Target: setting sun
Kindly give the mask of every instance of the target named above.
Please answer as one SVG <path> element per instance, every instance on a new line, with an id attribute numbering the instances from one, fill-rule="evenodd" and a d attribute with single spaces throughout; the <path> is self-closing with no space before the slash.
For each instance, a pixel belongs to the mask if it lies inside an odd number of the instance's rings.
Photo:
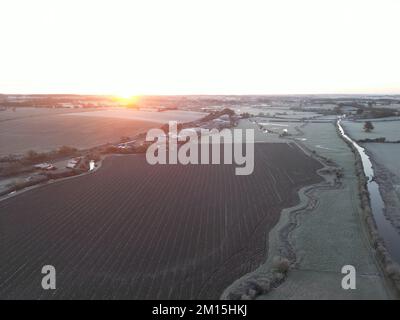
<path id="1" fill-rule="evenodd" d="M 126 93 L 122 93 L 115 95 L 116 100 L 120 103 L 126 105 L 130 104 L 134 104 L 139 101 L 139 97 L 138 95 L 134 95 Z"/>
<path id="2" fill-rule="evenodd" d="M 0 222 L 0 300 L 127 300 L 135 304 L 131 310 L 148 318 L 222 316 L 228 319 L 270 313 L 270 300 L 400 300 L 400 40 L 400 0 L 57 0 L 0 0 Z"/>

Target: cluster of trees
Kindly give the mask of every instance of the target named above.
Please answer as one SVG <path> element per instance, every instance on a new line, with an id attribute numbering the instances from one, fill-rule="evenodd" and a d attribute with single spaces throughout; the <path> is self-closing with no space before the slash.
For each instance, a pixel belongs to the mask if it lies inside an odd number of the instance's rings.
<path id="1" fill-rule="evenodd" d="M 396 111 L 392 109 L 384 108 L 373 108 L 369 110 L 369 112 L 373 118 L 379 118 L 395 116 L 396 115 Z"/>
<path id="2" fill-rule="evenodd" d="M 365 132 L 371 132 L 374 128 L 374 126 L 371 121 L 366 121 L 364 124 L 363 128 Z"/>
<path id="3" fill-rule="evenodd" d="M 48 152 L 44 152 L 40 153 L 33 150 L 28 151 L 25 156 L 21 161 L 25 164 L 35 164 L 41 162 L 47 161 L 60 157 L 74 156 L 76 155 L 78 150 L 76 148 L 68 146 L 63 146 L 58 149 L 59 150 Z"/>
<path id="4" fill-rule="evenodd" d="M 232 109 L 226 108 L 220 111 L 213 112 L 206 116 L 200 120 L 205 122 L 208 121 L 213 120 L 220 117 L 224 115 L 229 115 L 227 116 L 231 117 L 235 115 L 235 113 Z"/>
<path id="5" fill-rule="evenodd" d="M 391 109 L 387 108 L 377 108 L 370 106 L 367 108 L 358 108 L 356 112 L 358 116 L 359 115 L 362 115 L 366 117 L 375 118 L 380 118 L 396 116 L 397 114 L 396 110 Z"/>

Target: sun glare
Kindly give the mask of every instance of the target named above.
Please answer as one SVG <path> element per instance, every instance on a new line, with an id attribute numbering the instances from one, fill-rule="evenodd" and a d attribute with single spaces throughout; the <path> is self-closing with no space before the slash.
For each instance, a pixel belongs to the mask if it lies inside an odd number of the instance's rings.
<path id="1" fill-rule="evenodd" d="M 122 104 L 132 104 L 136 103 L 139 99 L 139 97 L 138 95 L 134 95 L 126 93 L 127 94 L 123 93 L 115 95 L 116 100 Z"/>
<path id="2" fill-rule="evenodd" d="M 126 100 L 130 99 L 134 97 L 135 96 L 129 93 L 119 93 L 121 94 L 117 94 L 117 97 L 121 99 L 126 99 Z"/>

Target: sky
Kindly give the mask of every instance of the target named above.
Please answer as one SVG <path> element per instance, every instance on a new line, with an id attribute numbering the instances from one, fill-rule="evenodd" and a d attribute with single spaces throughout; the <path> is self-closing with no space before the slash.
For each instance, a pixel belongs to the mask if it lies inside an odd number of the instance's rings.
<path id="1" fill-rule="evenodd" d="M 112 94 L 124 96 L 146 94 L 247 94 L 400 93 L 400 1 L 396 0 L 245 0 L 241 1 L 231 0 L 106 0 L 0 0 L 0 93 L 57 93 Z"/>

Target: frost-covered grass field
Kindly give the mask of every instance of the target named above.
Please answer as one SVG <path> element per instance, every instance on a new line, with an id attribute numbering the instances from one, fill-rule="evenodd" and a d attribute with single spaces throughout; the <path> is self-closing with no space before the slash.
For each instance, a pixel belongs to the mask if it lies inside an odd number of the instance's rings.
<path id="1" fill-rule="evenodd" d="M 285 138 L 278 135 L 282 134 L 286 129 L 290 135 L 296 135 L 299 133 L 294 128 L 300 125 L 300 123 L 286 122 L 270 122 L 266 119 L 258 117 L 254 118 L 240 120 L 236 129 L 247 129 L 251 128 L 254 129 L 254 136 L 256 142 L 266 142 L 270 143 L 283 142 L 289 141 Z M 266 132 L 265 130 L 270 131 Z"/>
<path id="2" fill-rule="evenodd" d="M 308 112 L 294 111 L 290 110 L 285 114 L 280 115 L 276 115 L 276 117 L 287 119 L 296 119 L 300 120 L 305 119 L 310 119 L 322 115 L 314 112 Z"/>
<path id="3" fill-rule="evenodd" d="M 343 121 L 342 125 L 346 132 L 352 138 L 356 140 L 369 139 L 374 139 L 378 138 L 385 137 L 387 141 L 396 141 L 400 140 L 400 121 L 372 121 L 374 128 L 371 132 L 365 132 L 363 128 L 365 122 Z"/>
<path id="4" fill-rule="evenodd" d="M 267 106 L 259 107 L 250 107 L 244 106 L 235 108 L 236 113 L 240 114 L 243 113 L 248 113 L 253 116 L 257 116 L 261 114 L 266 117 L 274 117 L 281 118 L 296 119 L 300 120 L 306 118 L 306 119 L 321 115 L 310 110 L 310 112 L 304 111 L 300 111 L 292 110 L 288 107 L 265 107 Z"/>
<path id="5" fill-rule="evenodd" d="M 372 156 L 374 160 L 380 163 L 386 167 L 391 173 L 391 174 L 395 175 L 400 178 L 400 144 L 382 143 L 366 143 L 362 145 L 368 150 L 368 151 Z"/>
<path id="6" fill-rule="evenodd" d="M 313 210 L 303 212 L 296 220 L 298 224 L 289 235 L 289 240 L 296 255 L 296 266 L 290 271 L 286 280 L 278 287 L 259 299 L 386 299 L 390 297 L 386 287 L 384 278 L 375 260 L 371 246 L 365 232 L 358 195 L 357 178 L 355 174 L 354 156 L 346 144 L 338 137 L 334 124 L 324 123 L 309 123 L 301 129 L 304 134 L 302 143 L 319 154 L 334 161 L 343 169 L 344 175 L 341 188 L 326 190 L 317 190 L 313 197 L 318 200 L 318 204 Z M 281 218 L 278 224 L 270 233 L 269 257 L 265 265 L 258 270 L 261 273 L 271 268 L 273 256 L 281 254 L 282 248 L 286 246 L 281 240 L 281 231 L 289 224 L 290 208 Z M 340 285 L 342 277 L 341 271 L 342 265 L 350 264 L 356 267 L 357 273 L 357 290 L 343 290 Z"/>

